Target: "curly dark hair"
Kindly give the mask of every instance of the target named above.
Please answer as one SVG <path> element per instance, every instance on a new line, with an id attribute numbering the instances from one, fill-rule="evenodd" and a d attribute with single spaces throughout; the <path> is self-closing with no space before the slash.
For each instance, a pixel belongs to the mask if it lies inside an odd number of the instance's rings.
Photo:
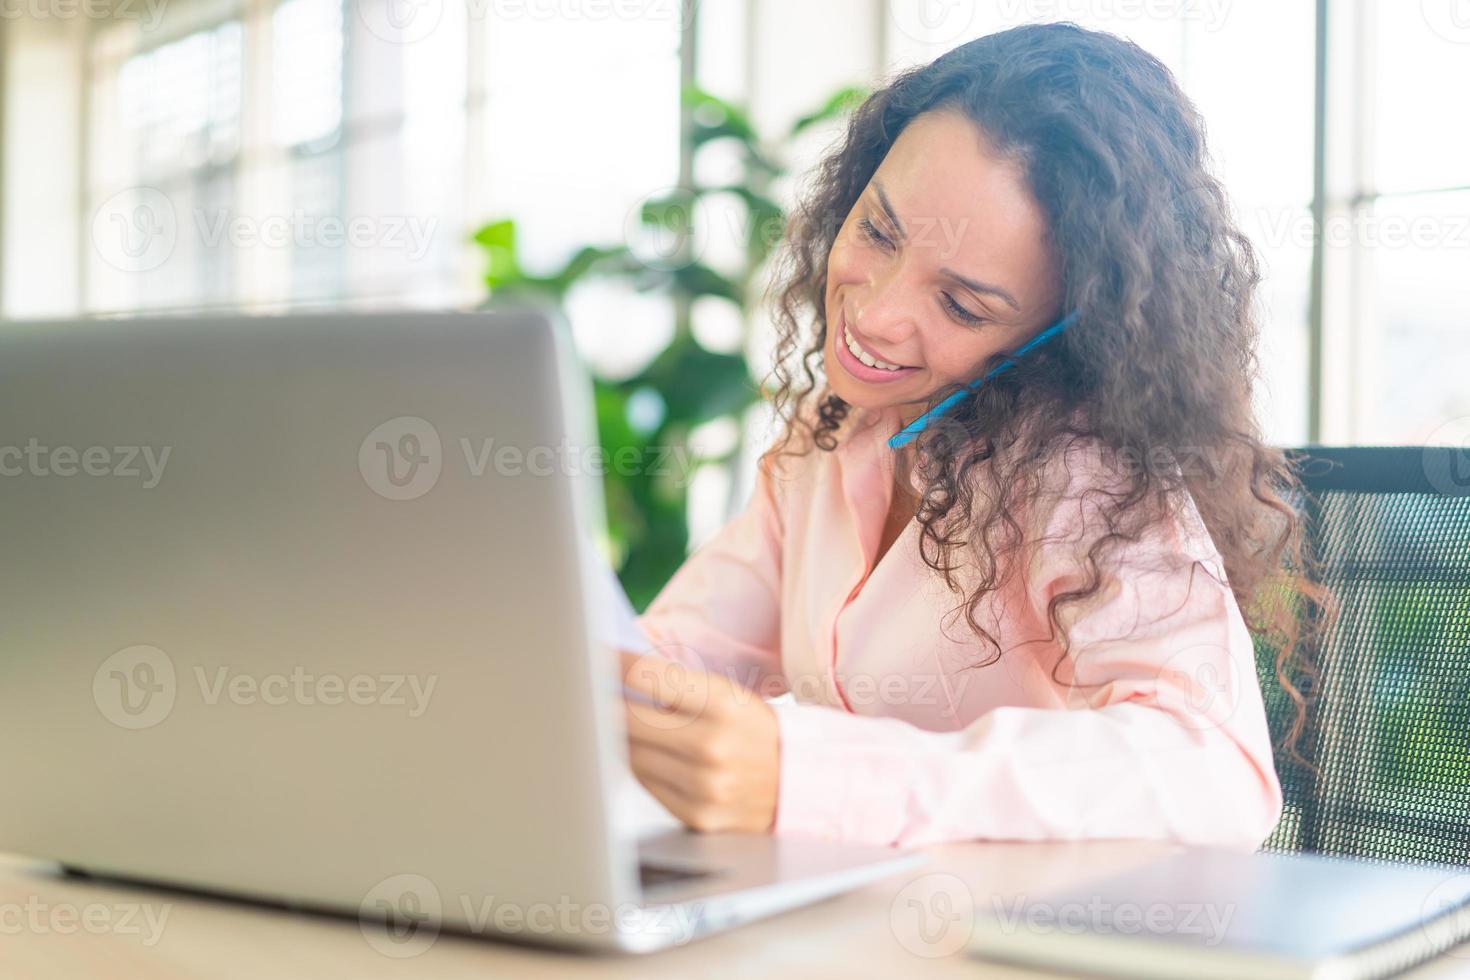
<path id="1" fill-rule="evenodd" d="M 1046 216 L 1061 274 L 1065 308 L 1078 314 L 1071 327 L 1020 359 L 911 444 L 924 489 L 917 504 L 922 558 L 958 596 L 966 621 L 995 651 L 975 667 L 998 661 L 1002 648 L 974 615 L 985 594 L 999 587 L 1000 557 L 1022 544 L 1017 514 L 1038 490 L 1038 464 L 1067 438 L 1087 438 L 1128 460 L 1175 460 L 1179 466 L 1135 466 L 1103 510 L 1109 531 L 1088 549 L 1088 587 L 1054 595 L 1046 610 L 1053 638 L 1068 640 L 1057 607 L 1095 594 L 1102 580 L 1098 559 L 1111 542 L 1136 540 L 1137 528 L 1187 489 L 1223 560 L 1225 575 L 1254 637 L 1274 643 L 1274 675 L 1296 716 L 1281 740 L 1296 760 L 1316 671 L 1309 643 L 1331 614 L 1332 598 L 1315 581 L 1299 515 L 1288 499 L 1303 492 L 1295 462 L 1263 442 L 1252 408 L 1258 329 L 1252 306 L 1260 275 L 1254 248 L 1237 226 L 1221 184 L 1210 172 L 1202 118 L 1163 64 L 1132 42 L 1065 23 L 1022 26 L 969 41 L 928 64 L 901 71 L 854 109 L 841 138 L 817 167 L 787 225 L 771 290 L 778 334 L 769 394 L 784 431 L 762 458 L 835 449 L 850 406 L 830 390 L 822 374 L 828 256 L 844 220 L 902 130 L 921 112 L 960 111 L 1021 171 Z M 951 386 L 932 395 L 931 405 L 959 389 Z"/>

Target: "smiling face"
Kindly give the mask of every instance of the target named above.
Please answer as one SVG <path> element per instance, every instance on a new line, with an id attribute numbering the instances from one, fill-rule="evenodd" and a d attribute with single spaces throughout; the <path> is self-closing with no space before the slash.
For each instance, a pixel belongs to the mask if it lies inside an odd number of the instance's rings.
<path id="1" fill-rule="evenodd" d="M 1047 220 L 1029 190 L 1019 164 L 1000 158 L 976 124 L 955 110 L 934 110 L 915 117 L 900 134 L 844 222 L 829 253 L 826 298 L 828 335 L 822 358 L 830 389 L 849 404 L 865 408 L 901 407 L 906 422 L 923 413 L 930 395 L 942 386 L 973 381 L 991 354 L 1013 350 L 1060 318 L 1061 289 L 1056 260 L 1047 243 Z"/>

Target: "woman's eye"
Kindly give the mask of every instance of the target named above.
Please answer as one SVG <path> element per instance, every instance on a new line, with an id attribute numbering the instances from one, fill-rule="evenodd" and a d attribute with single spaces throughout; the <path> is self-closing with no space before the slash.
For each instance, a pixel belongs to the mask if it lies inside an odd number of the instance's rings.
<path id="1" fill-rule="evenodd" d="M 951 314 L 963 322 L 971 325 L 978 324 L 983 318 L 970 312 L 960 305 L 947 293 L 942 293 L 942 302 Z"/>
<path id="2" fill-rule="evenodd" d="M 972 313 L 959 304 L 947 293 L 941 293 L 942 302 L 946 309 L 954 318 L 967 325 L 975 325 L 983 321 L 983 317 Z M 885 250 L 892 248 L 893 242 L 878 229 L 868 217 L 862 217 L 857 224 L 867 240 Z"/>
<path id="3" fill-rule="evenodd" d="M 859 222 L 859 226 L 865 237 L 874 244 L 886 249 L 891 247 L 892 243 L 868 218 L 864 217 Z"/>

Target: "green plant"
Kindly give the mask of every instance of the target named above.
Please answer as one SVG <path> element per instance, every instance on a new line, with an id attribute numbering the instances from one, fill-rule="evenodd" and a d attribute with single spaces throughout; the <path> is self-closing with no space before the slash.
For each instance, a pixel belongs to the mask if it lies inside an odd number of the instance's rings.
<path id="1" fill-rule="evenodd" d="M 489 303 L 531 293 L 560 304 L 576 285 L 592 276 L 621 279 L 640 291 L 668 295 L 675 309 L 675 331 L 668 345 L 637 375 L 624 379 L 594 378 L 599 439 L 613 459 L 622 450 L 630 459 L 653 460 L 661 452 L 690 454 L 690 433 L 701 424 L 724 418 L 738 419 L 759 394 L 743 356 L 707 350 L 696 341 L 690 322 L 695 299 L 713 295 L 737 304 L 748 320 L 756 277 L 784 231 L 785 213 L 768 192 L 773 182 L 786 173 L 782 151 L 807 129 L 848 112 L 867 93 L 847 87 L 795 122 L 779 142 L 760 139 L 743 108 L 693 87 L 681 96 L 688 118 L 686 160 L 716 142 L 734 142 L 741 162 L 741 182 L 706 187 L 693 182 L 643 202 L 638 212 L 642 226 L 673 244 L 652 259 L 628 242 L 581 247 L 559 270 L 537 275 L 520 265 L 514 219 L 493 220 L 476 231 L 474 240 L 486 254 Z M 609 532 L 619 577 L 637 609 L 643 610 L 684 559 L 687 549 L 687 483 L 666 468 L 638 467 L 634 473 L 610 466 L 604 480 Z M 700 200 L 712 195 L 733 195 L 741 204 L 742 265 L 735 275 L 723 274 L 702 261 L 693 246 L 700 232 Z M 630 410 L 648 404 L 662 409 L 652 413 Z M 698 460 L 698 464 L 726 462 L 724 458 Z"/>

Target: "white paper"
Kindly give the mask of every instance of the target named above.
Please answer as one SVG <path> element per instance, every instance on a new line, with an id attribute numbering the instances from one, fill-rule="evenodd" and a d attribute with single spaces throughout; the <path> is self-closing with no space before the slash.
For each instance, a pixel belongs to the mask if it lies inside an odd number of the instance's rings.
<path id="1" fill-rule="evenodd" d="M 597 584 L 592 600 L 594 622 L 601 641 L 614 649 L 643 653 L 651 652 L 651 645 L 636 621 L 636 613 L 613 569 L 594 552 L 588 559 L 594 564 Z"/>
<path id="2" fill-rule="evenodd" d="M 596 584 L 592 611 L 600 641 L 615 649 L 644 653 L 651 652 L 651 645 L 637 624 L 635 611 L 613 569 L 589 548 Z M 682 826 L 678 819 L 642 786 L 626 765 L 617 774 L 612 808 L 615 825 L 624 833 L 639 838 Z M 622 688 L 625 697 L 632 693 L 641 700 L 641 696 Z"/>
<path id="3" fill-rule="evenodd" d="M 637 780 L 630 769 L 624 768 L 617 776 L 617 785 L 612 804 L 612 821 L 623 832 L 637 838 L 652 836 L 659 832 L 682 827 L 680 821 Z"/>

